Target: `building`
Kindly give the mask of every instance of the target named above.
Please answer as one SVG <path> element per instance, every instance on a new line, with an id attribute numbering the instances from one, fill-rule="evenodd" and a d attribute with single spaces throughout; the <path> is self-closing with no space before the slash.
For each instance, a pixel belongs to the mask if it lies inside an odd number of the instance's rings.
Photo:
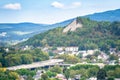
<path id="1" fill-rule="evenodd" d="M 77 52 L 79 48 L 77 47 L 67 47 L 66 46 L 65 51 L 70 52 Z"/>
<path id="2" fill-rule="evenodd" d="M 63 74 L 57 74 L 56 77 L 57 78 L 61 80 L 67 80 Z"/>
<path id="3" fill-rule="evenodd" d="M 57 50 L 60 51 L 73 52 L 77 52 L 79 48 L 80 47 L 57 47 Z"/>

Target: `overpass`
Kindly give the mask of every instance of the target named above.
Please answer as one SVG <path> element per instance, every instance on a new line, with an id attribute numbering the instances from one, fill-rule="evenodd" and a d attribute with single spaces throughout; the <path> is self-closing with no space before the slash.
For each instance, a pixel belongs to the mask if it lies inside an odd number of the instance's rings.
<path id="1" fill-rule="evenodd" d="M 62 59 L 52 59 L 48 60 L 39 62 L 36 62 L 29 64 L 18 65 L 18 66 L 7 67 L 8 70 L 12 70 L 23 69 L 30 69 L 42 67 L 53 65 L 60 65 L 58 64 L 63 63 L 64 60 Z"/>
<path id="2" fill-rule="evenodd" d="M 42 67 L 47 67 L 45 66 L 49 67 L 57 65 L 64 67 L 66 67 L 78 65 L 97 65 L 101 68 L 102 68 L 106 65 L 102 63 L 84 63 L 70 64 L 66 64 L 62 63 L 65 61 L 62 59 L 52 59 L 48 60 L 39 62 L 36 62 L 29 64 L 18 65 L 18 66 L 7 67 L 8 70 L 12 70 L 23 69 L 32 69 Z"/>

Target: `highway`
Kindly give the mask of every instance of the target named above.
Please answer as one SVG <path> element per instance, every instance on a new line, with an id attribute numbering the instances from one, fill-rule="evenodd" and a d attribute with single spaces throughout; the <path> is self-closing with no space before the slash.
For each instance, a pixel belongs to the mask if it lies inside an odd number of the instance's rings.
<path id="1" fill-rule="evenodd" d="M 25 64 L 16 66 L 8 67 L 7 68 L 8 70 L 12 70 L 23 69 L 30 69 L 34 68 L 43 67 L 51 65 L 54 65 L 60 63 L 64 61 L 63 59 L 52 59 L 48 60 L 39 62 L 35 62 L 31 64 Z"/>

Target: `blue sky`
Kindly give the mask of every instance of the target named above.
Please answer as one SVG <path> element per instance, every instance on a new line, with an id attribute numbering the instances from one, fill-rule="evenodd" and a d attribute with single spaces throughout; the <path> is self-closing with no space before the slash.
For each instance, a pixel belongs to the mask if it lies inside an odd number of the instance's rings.
<path id="1" fill-rule="evenodd" d="M 29 22 L 38 23 L 51 24 L 63 21 L 69 19 L 79 16 L 81 16 L 98 12 L 101 12 L 109 10 L 119 9 L 120 7 L 120 0 L 0 0 L 0 23 L 12 23 Z"/>

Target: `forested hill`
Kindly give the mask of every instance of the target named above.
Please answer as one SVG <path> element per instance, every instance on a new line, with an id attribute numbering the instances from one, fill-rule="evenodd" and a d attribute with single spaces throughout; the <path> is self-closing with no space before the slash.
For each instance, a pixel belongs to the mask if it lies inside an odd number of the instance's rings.
<path id="1" fill-rule="evenodd" d="M 35 37 L 32 37 L 28 40 L 18 45 L 20 46 L 29 45 L 33 45 L 34 47 L 41 46 L 79 46 L 80 49 L 96 49 L 94 48 L 109 49 L 110 47 L 112 48 L 116 48 L 120 50 L 120 22 L 101 22 L 93 21 L 87 18 L 83 18 L 79 17 L 75 20 L 78 20 L 76 21 L 82 24 L 82 27 L 81 28 L 77 28 L 76 31 L 68 31 L 67 33 L 63 33 L 63 29 L 66 27 L 59 27 L 48 31 L 34 36 Z"/>

